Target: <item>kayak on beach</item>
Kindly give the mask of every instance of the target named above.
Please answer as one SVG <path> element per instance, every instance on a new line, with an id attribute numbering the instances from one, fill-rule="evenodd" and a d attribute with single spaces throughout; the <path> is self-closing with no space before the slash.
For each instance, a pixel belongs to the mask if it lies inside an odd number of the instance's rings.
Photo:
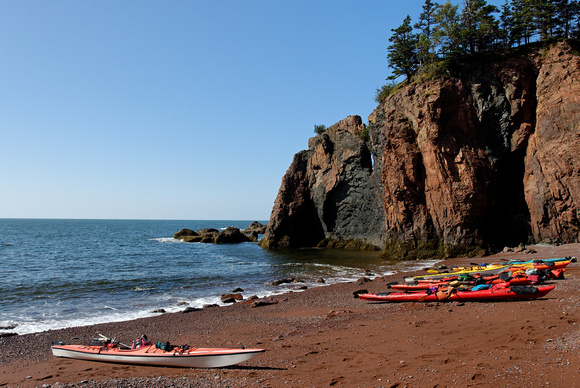
<path id="1" fill-rule="evenodd" d="M 451 272 L 442 272 L 434 274 L 414 276 L 409 276 L 404 278 L 406 283 L 413 283 L 419 280 L 439 280 L 444 279 L 448 277 L 457 276 L 461 274 L 473 274 L 475 273 L 483 275 L 496 275 L 504 271 L 510 267 L 510 265 L 504 264 L 493 264 L 486 266 L 477 266 L 478 269 L 472 270 L 473 267 L 465 267 L 465 269 L 455 271 Z"/>
<path id="2" fill-rule="evenodd" d="M 264 352 L 264 349 L 209 348 L 199 348 L 186 345 L 173 346 L 168 342 L 159 342 L 155 344 L 147 340 L 146 335 L 135 341 L 131 347 L 101 335 L 100 339 L 95 339 L 88 345 L 67 345 L 62 341 L 53 341 L 51 348 L 54 356 L 83 360 L 131 364 L 163 366 L 195 368 L 213 368 L 224 367 L 246 361 Z"/>
<path id="3" fill-rule="evenodd" d="M 470 286 L 475 286 L 481 284 L 486 284 L 509 283 L 510 286 L 521 285 L 530 285 L 534 283 L 528 276 L 519 276 L 506 279 L 503 279 L 495 275 L 493 278 L 486 279 L 482 278 L 477 278 L 471 281 L 459 281 L 456 276 L 454 279 L 448 279 L 433 281 L 399 284 L 389 284 L 388 287 L 394 290 L 403 291 L 425 290 L 434 287 L 439 287 L 453 285 L 453 283 Z"/>
<path id="4" fill-rule="evenodd" d="M 362 300 L 390 302 L 426 302 L 449 301 L 492 301 L 511 300 L 536 299 L 544 296 L 554 289 L 554 285 L 537 287 L 517 286 L 510 286 L 508 282 L 493 285 L 486 289 L 476 290 L 462 290 L 452 287 L 446 289 L 428 290 L 413 292 L 398 292 L 376 293 L 370 293 L 363 291 L 355 292 L 354 297 Z"/>
<path id="5" fill-rule="evenodd" d="M 546 270 L 550 270 L 563 269 L 571 263 L 571 260 L 558 260 L 560 261 L 544 262 L 535 262 L 516 264 L 492 264 L 468 267 L 456 267 L 452 268 L 452 272 L 440 272 L 433 274 L 404 277 L 405 283 L 413 283 L 418 281 L 427 280 L 431 281 L 444 279 L 450 277 L 457 276 L 461 274 L 480 275 L 480 276 L 493 275 L 497 275 L 504 272 L 515 271 L 524 271 L 528 269 L 534 269 L 539 271 Z"/>
<path id="6" fill-rule="evenodd" d="M 522 261 L 514 260 L 507 261 L 507 264 L 515 265 L 522 264 L 535 263 L 539 263 L 548 264 L 563 261 L 577 262 L 577 258 L 572 256 L 567 256 L 569 257 L 562 258 L 540 259 L 535 259 L 526 261 Z"/>

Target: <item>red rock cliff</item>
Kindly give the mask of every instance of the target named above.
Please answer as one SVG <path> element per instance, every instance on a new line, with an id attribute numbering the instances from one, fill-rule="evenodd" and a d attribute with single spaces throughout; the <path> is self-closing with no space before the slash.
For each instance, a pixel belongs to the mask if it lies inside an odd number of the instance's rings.
<path id="1" fill-rule="evenodd" d="M 539 49 L 498 61 L 484 60 L 447 79 L 409 85 L 391 96 L 371 114 L 366 129 L 359 116 L 350 116 L 309 141 L 309 149 L 297 154 L 282 183 L 262 245 L 266 247 L 295 247 L 314 246 L 324 238 L 341 240 L 360 239 L 381 247 L 394 242 L 416 244 L 430 240 L 445 245 L 499 246 L 542 241 L 579 242 L 580 167 L 580 57 L 570 43 L 561 43 L 550 48 Z"/>

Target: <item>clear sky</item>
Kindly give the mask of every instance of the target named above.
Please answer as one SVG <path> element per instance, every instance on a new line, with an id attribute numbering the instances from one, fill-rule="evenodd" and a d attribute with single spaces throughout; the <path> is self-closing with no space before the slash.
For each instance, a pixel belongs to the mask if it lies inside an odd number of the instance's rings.
<path id="1" fill-rule="evenodd" d="M 306 148 L 315 124 L 331 125 L 353 113 L 361 116 L 364 122 L 376 106 L 373 95 L 389 75 L 386 58 L 391 29 L 398 27 L 408 13 L 415 23 L 425 1 L 355 0 L 312 0 L 128 1 L 97 0 L 19 1 L 0 2 L 0 218 L 237 219 L 268 220 L 282 178 L 296 153 Z"/>

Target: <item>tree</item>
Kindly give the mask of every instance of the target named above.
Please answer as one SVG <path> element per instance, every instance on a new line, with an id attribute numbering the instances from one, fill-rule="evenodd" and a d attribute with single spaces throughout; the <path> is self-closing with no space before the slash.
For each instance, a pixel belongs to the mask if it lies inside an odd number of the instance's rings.
<path id="1" fill-rule="evenodd" d="M 418 59 L 421 65 L 428 64 L 434 61 L 435 57 L 434 49 L 434 45 L 432 37 L 432 30 L 436 23 L 435 19 L 435 15 L 439 5 L 429 0 L 425 0 L 425 4 L 422 6 L 423 12 L 419 15 L 419 20 L 414 27 L 420 31 L 418 38 Z"/>
<path id="2" fill-rule="evenodd" d="M 513 14 L 509 0 L 506 0 L 502 7 L 502 11 L 500 16 L 499 33 L 499 38 L 501 45 L 504 49 L 512 48 L 513 42 L 510 36 L 513 25 Z"/>
<path id="3" fill-rule="evenodd" d="M 524 44 L 529 44 L 534 32 L 534 7 L 533 0 L 513 0 L 512 3 L 513 16 L 512 35 L 512 40 L 520 45 L 523 39 Z"/>
<path id="4" fill-rule="evenodd" d="M 465 5 L 461 14 L 461 20 L 462 32 L 465 43 L 465 47 L 470 54 L 485 51 L 493 45 L 494 41 L 498 40 L 499 34 L 499 26 L 493 14 L 498 11 L 497 7 L 487 4 L 485 0 L 465 0 Z"/>
<path id="5" fill-rule="evenodd" d="M 577 0 L 555 0 L 555 10 L 557 23 L 556 28 L 555 35 L 566 38 L 571 38 L 574 27 L 574 21 L 578 19 L 578 15 L 580 11 L 580 7 Z"/>
<path id="6" fill-rule="evenodd" d="M 397 28 L 392 30 L 393 34 L 389 40 L 391 44 L 388 48 L 388 54 L 387 56 L 389 65 L 393 70 L 393 75 L 387 79 L 395 79 L 403 74 L 409 80 L 415 73 L 418 67 L 417 50 L 417 36 L 413 33 L 413 29 L 411 25 L 411 19 L 408 14 L 402 25 Z"/>
<path id="7" fill-rule="evenodd" d="M 462 36 L 459 22 L 458 5 L 452 5 L 450 1 L 446 1 L 442 6 L 438 8 L 435 15 L 436 27 L 433 31 L 433 37 L 435 45 L 439 50 L 440 55 L 445 58 L 461 55 L 464 51 L 462 45 Z"/>
<path id="8" fill-rule="evenodd" d="M 540 40 L 544 40 L 552 38 L 557 27 L 556 8 L 556 1 L 550 0 L 534 0 L 532 13 L 534 18 L 535 29 L 540 34 Z"/>

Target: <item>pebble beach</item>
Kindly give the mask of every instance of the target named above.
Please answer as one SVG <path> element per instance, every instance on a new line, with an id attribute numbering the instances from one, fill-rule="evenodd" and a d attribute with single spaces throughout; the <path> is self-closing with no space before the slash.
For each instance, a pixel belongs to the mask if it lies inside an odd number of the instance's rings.
<path id="1" fill-rule="evenodd" d="M 566 270 L 566 279 L 552 281 L 556 288 L 544 298 L 528 301 L 459 303 L 451 302 L 393 304 L 368 302 L 353 298 L 353 292 L 364 289 L 374 292 L 385 292 L 389 282 L 400 281 L 410 272 L 378 277 L 359 286 L 354 282 L 336 284 L 288 293 L 274 296 L 276 302 L 253 308 L 250 301 L 242 301 L 226 307 L 212 307 L 186 313 L 173 313 L 129 321 L 71 328 L 0 338 L 0 387 L 324 387 L 441 387 L 445 386 L 562 387 L 580 387 L 580 313 L 578 307 L 580 287 L 578 263 L 572 263 Z M 102 363 L 52 357 L 50 341 L 60 340 L 70 343 L 88 343 L 98 332 L 128 343 L 144 334 L 153 340 L 204 347 L 241 347 L 264 348 L 266 352 L 251 360 L 230 367 L 210 369 L 168 368 Z M 580 243 L 558 246 L 530 246 L 536 254 L 507 252 L 480 258 L 458 258 L 441 262 L 448 266 L 472 263 L 580 256 Z"/>

